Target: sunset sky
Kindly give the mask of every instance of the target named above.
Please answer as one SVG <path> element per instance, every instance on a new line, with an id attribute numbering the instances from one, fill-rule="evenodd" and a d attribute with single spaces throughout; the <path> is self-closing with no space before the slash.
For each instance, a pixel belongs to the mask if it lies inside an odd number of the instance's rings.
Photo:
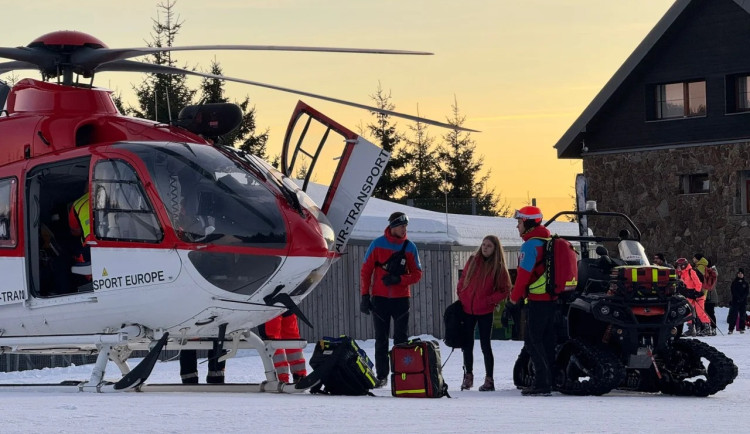
<path id="1" fill-rule="evenodd" d="M 534 196 L 547 215 L 572 203 L 574 175 L 581 171 L 580 160 L 557 160 L 555 143 L 668 9 L 674 0 L 377 0 L 214 0 L 210 1 L 178 0 L 175 9 L 183 23 L 175 45 L 240 44 L 324 46 L 420 50 L 434 52 L 435 56 L 396 56 L 353 54 L 268 52 L 215 52 L 176 53 L 177 63 L 207 70 L 214 55 L 223 68 L 225 75 L 268 83 L 367 104 L 379 83 L 390 92 L 397 111 L 420 115 L 443 121 L 449 115 L 455 98 L 468 127 L 482 132 L 472 134 L 486 169 L 492 169 L 490 184 L 516 208 Z M 112 48 L 143 46 L 151 40 L 152 20 L 157 14 L 157 0 L 131 0 L 124 2 L 42 0 L 12 3 L 3 7 L 3 37 L 0 46 L 23 46 L 45 33 L 57 30 L 77 30 L 92 34 Z M 283 135 L 298 96 L 237 84 L 227 84 L 228 95 L 239 100 L 249 95 L 257 110 L 257 125 L 270 128 L 269 156 L 279 154 Z M 367 111 L 302 97 L 309 104 L 353 130 L 374 120 Z M 98 76 L 95 84 L 116 90 L 128 101 L 133 101 L 132 86 L 143 80 L 140 74 L 110 73 Z M 430 126 L 429 132 L 438 142 L 444 131 Z M 400 131 L 407 132 L 410 121 L 397 120 Z M 20 76 L 38 78 L 38 74 L 24 71 Z"/>

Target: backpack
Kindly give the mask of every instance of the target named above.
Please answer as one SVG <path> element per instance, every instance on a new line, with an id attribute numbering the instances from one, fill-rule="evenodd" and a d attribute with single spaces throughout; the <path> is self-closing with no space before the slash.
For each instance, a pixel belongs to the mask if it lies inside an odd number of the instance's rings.
<path id="1" fill-rule="evenodd" d="M 578 269 L 577 264 L 578 258 L 577 253 L 569 241 L 555 234 L 548 238 L 537 238 L 544 241 L 544 255 L 546 279 L 546 293 L 556 296 L 575 290 L 578 284 Z"/>
<path id="2" fill-rule="evenodd" d="M 705 279 L 703 289 L 710 290 L 714 289 L 718 279 L 718 274 L 715 268 L 711 267 L 706 267 Z"/>
<path id="3" fill-rule="evenodd" d="M 314 394 L 321 393 L 332 395 L 347 395 L 351 396 L 364 395 L 373 395 L 369 390 L 374 388 L 376 383 L 372 362 L 364 351 L 357 345 L 355 341 L 347 336 L 343 335 L 338 338 L 324 337 L 318 342 L 309 363 L 313 370 L 311 374 L 301 379 L 296 388 L 301 389 L 312 387 L 310 392 Z"/>
<path id="4" fill-rule="evenodd" d="M 443 316 L 445 328 L 444 342 L 448 347 L 455 348 L 461 348 L 463 344 L 463 332 L 465 321 L 465 315 L 460 299 L 447 307 Z"/>
<path id="5" fill-rule="evenodd" d="M 442 372 L 440 346 L 437 341 L 422 341 L 418 338 L 410 341 L 393 346 L 389 355 L 392 373 L 391 380 L 391 392 L 393 397 L 430 398 L 439 398 L 445 396 L 449 397 L 447 384 L 445 384 Z"/>

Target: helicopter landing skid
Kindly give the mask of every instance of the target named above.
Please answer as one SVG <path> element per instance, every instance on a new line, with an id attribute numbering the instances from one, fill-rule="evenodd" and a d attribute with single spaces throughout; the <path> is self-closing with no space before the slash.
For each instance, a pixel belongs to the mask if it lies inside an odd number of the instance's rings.
<path id="1" fill-rule="evenodd" d="M 253 349 L 257 351 L 263 364 L 266 380 L 259 383 L 191 384 L 145 383 L 154 367 L 163 348 L 169 344 L 172 349 L 177 341 L 182 349 L 206 350 L 212 348 L 212 342 L 201 340 L 180 342 L 179 338 L 169 341 L 169 333 L 164 333 L 158 341 L 149 343 L 145 341 L 130 342 L 123 346 L 121 338 L 107 335 L 106 339 L 100 337 L 96 352 L 98 356 L 88 381 L 71 380 L 55 384 L 0 384 L 0 391 L 37 391 L 106 393 L 131 391 L 140 392 L 195 392 L 250 393 L 267 392 L 276 393 L 300 393 L 312 387 L 315 383 L 306 382 L 298 384 L 290 384 L 279 381 L 273 363 L 273 354 L 279 349 L 304 349 L 308 342 L 304 340 L 263 340 L 251 330 L 231 333 L 226 343 L 228 350 L 222 359 L 235 357 L 238 349 Z M 108 360 L 112 360 L 122 371 L 123 377 L 117 382 L 103 380 Z M 125 362 L 133 350 L 147 350 L 149 354 L 131 371 Z M 31 348 L 26 348 L 25 352 L 32 352 Z M 35 350 L 42 354 L 43 350 Z"/>

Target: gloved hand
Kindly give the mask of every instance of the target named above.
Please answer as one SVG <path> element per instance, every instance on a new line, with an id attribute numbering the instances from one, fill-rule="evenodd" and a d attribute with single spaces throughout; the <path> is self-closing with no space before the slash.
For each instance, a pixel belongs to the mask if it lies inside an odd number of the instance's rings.
<path id="1" fill-rule="evenodd" d="M 382 281 L 386 286 L 390 286 L 398 284 L 401 282 L 401 276 L 388 273 L 383 276 Z"/>
<path id="2" fill-rule="evenodd" d="M 369 315 L 372 309 L 372 305 L 370 299 L 370 295 L 366 294 L 361 296 L 360 311 L 364 314 Z"/>
<path id="3" fill-rule="evenodd" d="M 512 315 L 516 313 L 520 308 L 519 304 L 513 303 L 508 299 L 505 304 L 505 308 L 504 312 L 508 312 L 509 315 Z"/>

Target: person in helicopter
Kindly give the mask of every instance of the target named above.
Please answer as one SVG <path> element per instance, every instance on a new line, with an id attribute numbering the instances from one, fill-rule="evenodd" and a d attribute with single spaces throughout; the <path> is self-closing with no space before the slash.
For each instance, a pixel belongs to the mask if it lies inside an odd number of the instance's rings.
<path id="1" fill-rule="evenodd" d="M 86 240 L 90 233 L 90 196 L 87 190 L 83 195 L 73 202 L 68 214 L 68 222 L 71 234 L 81 239 L 81 249 L 75 256 L 76 263 L 90 263 L 90 251 L 86 246 Z"/>

